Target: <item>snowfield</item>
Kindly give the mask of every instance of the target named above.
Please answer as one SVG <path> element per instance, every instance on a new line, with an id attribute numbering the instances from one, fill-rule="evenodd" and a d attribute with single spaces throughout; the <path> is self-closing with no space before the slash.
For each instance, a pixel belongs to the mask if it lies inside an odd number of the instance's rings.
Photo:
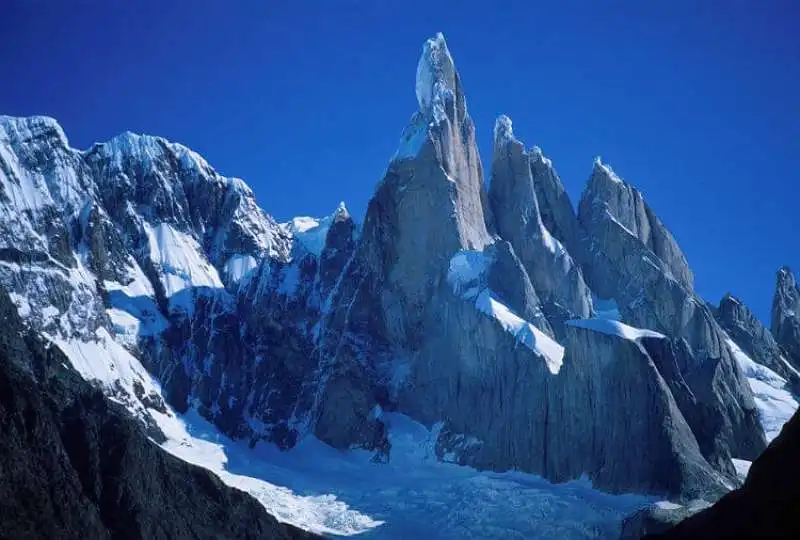
<path id="1" fill-rule="evenodd" d="M 277 519 L 321 534 L 340 536 L 358 535 L 369 539 L 425 538 L 455 539 L 528 538 L 561 539 L 618 538 L 622 519 L 654 499 L 638 495 L 611 495 L 594 490 L 587 479 L 555 485 L 537 476 L 516 472 L 496 473 L 440 462 L 433 451 L 438 429 L 429 429 L 401 414 L 383 412 L 382 419 L 388 423 L 392 448 L 390 463 L 372 463 L 373 453 L 362 451 L 340 452 L 308 435 L 291 451 L 280 451 L 275 445 L 264 443 L 250 449 L 245 441 L 231 441 L 192 409 L 185 416 L 168 409 L 168 415 L 145 409 L 134 397 L 134 383 L 140 383 L 147 394 L 161 394 L 160 385 L 130 353 L 101 328 L 95 341 L 86 343 L 49 337 L 64 350 L 71 362 L 86 380 L 95 380 L 109 390 L 117 389 L 114 399 L 129 408 L 137 418 L 149 413 L 167 437 L 161 447 L 179 458 L 212 471 L 225 483 L 252 494 Z"/>
<path id="2" fill-rule="evenodd" d="M 372 463 L 372 453 L 361 451 L 340 452 L 309 436 L 290 451 L 281 451 L 271 444 L 260 444 L 252 451 L 242 441 L 231 441 L 193 411 L 181 418 L 161 417 L 157 420 L 170 439 L 163 447 L 180 458 L 216 472 L 227 484 L 249 492 L 279 519 L 322 534 L 379 539 L 417 538 L 459 539 L 524 538 L 561 539 L 618 538 L 622 518 L 654 500 L 640 495 L 610 495 L 594 490 L 586 479 L 555 485 L 536 476 L 516 472 L 492 473 L 437 461 L 433 453 L 433 446 L 437 433 L 400 414 L 392 413 L 382 415 L 389 422 L 392 457 L 388 464 Z"/>
<path id="3" fill-rule="evenodd" d="M 787 380 L 770 369 L 754 361 L 732 340 L 728 338 L 727 343 L 730 349 L 742 370 L 752 390 L 762 425 L 768 442 L 772 441 L 780 432 L 782 427 L 791 417 L 798 408 L 798 402 L 787 388 Z"/>

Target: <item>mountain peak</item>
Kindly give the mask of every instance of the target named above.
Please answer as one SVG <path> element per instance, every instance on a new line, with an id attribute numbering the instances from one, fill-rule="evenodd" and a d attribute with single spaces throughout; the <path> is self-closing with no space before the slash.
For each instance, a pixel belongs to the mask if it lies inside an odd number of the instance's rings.
<path id="1" fill-rule="evenodd" d="M 418 63 L 416 78 L 416 95 L 420 111 L 426 114 L 433 114 L 438 117 L 440 112 L 443 113 L 443 104 L 447 97 L 455 94 L 456 84 L 455 66 L 442 33 L 437 33 L 434 37 L 427 40 L 424 45 L 422 54 Z"/>
<path id="2" fill-rule="evenodd" d="M 333 220 L 336 221 L 345 220 L 350 218 L 349 210 L 348 212 L 344 201 L 341 201 L 332 215 Z"/>
<path id="3" fill-rule="evenodd" d="M 63 147 L 68 147 L 68 141 L 62 128 L 54 118 L 46 116 L 14 117 L 10 116 L 0 115 L 0 140 L 7 140 L 12 143 L 22 143 L 48 136 L 53 137 L 61 143 Z"/>
<path id="4" fill-rule="evenodd" d="M 494 140 L 495 146 L 499 146 L 507 142 L 517 140 L 514 136 L 512 120 L 506 115 L 500 115 L 496 120 L 494 128 Z"/>
<path id="5" fill-rule="evenodd" d="M 782 265 L 779 269 L 777 273 L 777 279 L 779 283 L 790 283 L 795 281 L 793 272 L 791 268 L 786 265 Z"/>

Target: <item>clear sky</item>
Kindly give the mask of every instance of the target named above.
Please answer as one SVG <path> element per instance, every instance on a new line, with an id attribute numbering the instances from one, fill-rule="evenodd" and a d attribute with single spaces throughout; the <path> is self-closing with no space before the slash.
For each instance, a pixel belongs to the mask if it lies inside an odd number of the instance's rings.
<path id="1" fill-rule="evenodd" d="M 554 162 L 575 204 L 589 175 L 593 157 L 600 154 L 623 178 L 637 186 L 679 241 L 695 273 L 698 292 L 715 304 L 726 290 L 738 295 L 768 321 L 777 266 L 788 263 L 800 271 L 797 234 L 800 229 L 798 157 L 800 149 L 800 2 L 788 0 L 517 2 L 344 1 L 171 1 L 3 0 L 0 4 L 0 113 L 16 115 L 47 114 L 58 118 L 74 147 L 82 148 L 126 130 L 160 135 L 195 149 L 223 174 L 242 177 L 253 187 L 261 205 L 278 219 L 331 213 L 341 199 L 360 217 L 397 144 L 402 130 L 416 107 L 413 77 L 423 41 L 439 30 L 444 33 L 462 78 L 486 168 L 489 164 L 492 126 L 498 113 L 512 116 L 516 134 L 529 145 L 538 144 Z"/>

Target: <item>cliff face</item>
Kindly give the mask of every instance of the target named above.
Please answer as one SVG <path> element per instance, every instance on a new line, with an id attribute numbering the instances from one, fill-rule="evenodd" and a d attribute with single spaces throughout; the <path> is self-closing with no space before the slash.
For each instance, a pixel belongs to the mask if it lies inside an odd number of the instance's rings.
<path id="1" fill-rule="evenodd" d="M 186 463 L 159 448 L 124 407 L 107 399 L 102 391 L 91 386 L 68 366 L 69 360 L 57 347 L 49 346 L 25 330 L 5 292 L 0 292 L 0 475 L 0 537 L 5 538 L 234 538 L 310 538 L 315 536 L 276 521 L 248 494 L 226 486 L 209 471 Z M 158 438 L 160 433 L 151 430 L 150 436 Z"/>

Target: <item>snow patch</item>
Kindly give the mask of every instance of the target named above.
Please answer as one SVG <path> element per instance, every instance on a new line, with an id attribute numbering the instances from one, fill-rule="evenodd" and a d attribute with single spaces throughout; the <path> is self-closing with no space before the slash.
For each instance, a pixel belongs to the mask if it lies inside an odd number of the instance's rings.
<path id="1" fill-rule="evenodd" d="M 566 254 L 566 250 L 559 240 L 552 236 L 552 235 L 540 221 L 539 228 L 543 243 L 550 253 L 556 256 L 561 256 Z"/>
<path id="2" fill-rule="evenodd" d="M 154 297 L 154 291 L 151 282 L 146 276 L 137 262 L 131 256 L 128 261 L 128 278 L 130 281 L 124 285 L 115 281 L 105 281 L 104 285 L 107 291 L 119 291 L 132 298 L 139 297 Z"/>
<path id="3" fill-rule="evenodd" d="M 585 479 L 556 484 L 527 473 L 479 471 L 472 468 L 440 461 L 435 451 L 441 422 L 429 428 L 401 414 L 382 411 L 381 420 L 387 424 L 391 451 L 388 463 L 377 464 L 371 461 L 372 453 L 364 451 L 339 452 L 310 436 L 303 438 L 293 450 L 282 452 L 272 445 L 259 444 L 251 454 L 253 467 L 258 459 L 268 481 L 284 485 L 298 493 L 311 493 L 329 490 L 340 500 L 383 524 L 366 532 L 364 538 L 386 539 L 411 538 L 432 538 L 450 540 L 469 538 L 536 538 L 562 540 L 618 537 L 621 519 L 652 502 L 652 498 L 636 495 L 611 495 L 594 490 L 589 481 Z"/>
<path id="4" fill-rule="evenodd" d="M 475 306 L 481 312 L 496 320 L 504 329 L 515 336 L 519 342 L 544 358 L 547 366 L 551 373 L 558 373 L 563 360 L 564 348 L 529 322 L 518 316 L 493 293 L 486 285 L 486 275 L 492 262 L 492 258 L 484 252 L 469 250 L 461 250 L 451 257 L 448 268 L 447 280 L 455 293 L 464 299 L 475 300 Z"/>
<path id="5" fill-rule="evenodd" d="M 324 248 L 328 231 L 332 221 L 332 215 L 324 218 L 298 217 L 293 218 L 290 224 L 290 229 L 293 235 L 307 251 L 317 257 L 320 256 Z"/>
<path id="6" fill-rule="evenodd" d="M 474 298 L 477 294 L 479 290 L 485 286 L 485 276 L 491 264 L 491 259 L 487 256 L 485 252 L 469 250 L 461 250 L 451 258 L 449 263 L 447 279 L 456 294 L 460 295 L 466 298 Z"/>
<path id="7" fill-rule="evenodd" d="M 20 317 L 24 318 L 28 317 L 31 313 L 31 306 L 26 297 L 13 292 L 9 293 L 10 298 L 17 308 L 18 313 Z"/>
<path id="8" fill-rule="evenodd" d="M 228 259 L 223 268 L 224 274 L 230 283 L 237 283 L 240 281 L 257 267 L 258 263 L 256 259 L 252 255 L 244 254 L 234 254 Z"/>
<path id="9" fill-rule="evenodd" d="M 741 481 L 745 481 L 751 467 L 752 461 L 733 458 L 731 461 L 737 473 L 737 475 Z"/>
<path id="10" fill-rule="evenodd" d="M 420 110 L 424 112 L 429 111 L 437 105 L 436 101 L 440 101 L 444 93 L 454 93 L 455 73 L 454 65 L 442 33 L 437 33 L 434 37 L 426 41 L 417 67 L 415 91 Z"/>
<path id="11" fill-rule="evenodd" d="M 798 403 L 794 396 L 787 390 L 787 380 L 770 369 L 753 361 L 732 339 L 726 338 L 727 343 L 733 355 L 743 372 L 752 390 L 758 411 L 760 420 L 768 442 L 777 437 L 783 426 L 792 416 L 798 407 Z"/>
<path id="12" fill-rule="evenodd" d="M 609 335 L 613 335 L 628 340 L 635 341 L 644 338 L 656 338 L 665 339 L 663 334 L 650 330 L 631 327 L 616 320 L 596 318 L 593 319 L 577 319 L 566 321 L 567 325 L 575 327 L 587 329 Z"/>
<path id="13" fill-rule="evenodd" d="M 160 270 L 159 274 L 167 297 L 171 297 L 186 288 L 195 287 L 223 288 L 222 283 L 216 270 L 205 258 L 203 250 L 199 244 L 193 237 L 174 228 L 170 223 L 160 223 L 154 227 L 145 221 L 143 225 L 149 242 L 149 255 L 156 268 Z"/>
<path id="14" fill-rule="evenodd" d="M 105 310 L 112 323 L 114 332 L 118 341 L 129 347 L 135 347 L 138 342 L 138 338 L 140 334 L 141 321 L 129 312 L 114 308 Z"/>
<path id="15" fill-rule="evenodd" d="M 669 501 L 663 500 L 665 501 L 657 501 L 653 506 L 663 510 L 675 510 L 683 507 L 682 505 Z"/>
<path id="16" fill-rule="evenodd" d="M 230 440 L 193 410 L 184 415 L 164 415 L 154 412 L 153 417 L 168 439 L 161 447 L 181 459 L 212 471 L 226 484 L 247 492 L 262 504 L 268 512 L 280 520 L 319 534 L 349 536 L 365 532 L 383 524 L 367 515 L 352 509 L 335 495 L 327 492 L 325 488 L 313 495 L 301 495 L 288 488 L 269 482 L 266 478 L 276 478 L 282 483 L 285 479 L 267 459 L 261 459 L 256 451 L 250 450 L 245 443 Z M 296 472 L 292 471 L 291 476 L 303 475 L 304 467 L 298 463 Z"/>
<path id="17" fill-rule="evenodd" d="M 562 364 L 564 353 L 563 347 L 532 324 L 515 314 L 509 307 L 504 304 L 487 288 L 482 291 L 478 296 L 475 303 L 479 310 L 498 321 L 504 329 L 515 336 L 519 342 L 544 358 L 548 370 L 554 374 L 558 373 Z"/>
<path id="18" fill-rule="evenodd" d="M 505 115 L 500 115 L 496 120 L 493 132 L 495 146 L 498 147 L 512 141 L 516 141 L 513 131 L 513 124 L 511 119 Z"/>
<path id="19" fill-rule="evenodd" d="M 97 341 L 84 342 L 47 337 L 66 354 L 72 365 L 85 379 L 99 381 L 106 390 L 110 398 L 123 404 L 137 417 L 150 416 L 168 439 L 161 446 L 180 459 L 202 467 L 216 474 L 226 484 L 249 493 L 280 520 L 317 533 L 346 536 L 361 533 L 382 524 L 353 509 L 326 490 L 314 495 L 300 495 L 287 488 L 268 482 L 262 478 L 274 476 L 272 466 L 262 461 L 241 442 L 234 442 L 221 434 L 192 409 L 183 418 L 167 407 L 167 415 L 152 409 L 145 410 L 135 397 L 134 382 L 140 384 L 146 395 L 161 395 L 161 388 L 136 358 L 113 340 L 106 330 L 101 328 L 97 332 Z M 298 463 L 298 471 L 304 470 Z"/>

